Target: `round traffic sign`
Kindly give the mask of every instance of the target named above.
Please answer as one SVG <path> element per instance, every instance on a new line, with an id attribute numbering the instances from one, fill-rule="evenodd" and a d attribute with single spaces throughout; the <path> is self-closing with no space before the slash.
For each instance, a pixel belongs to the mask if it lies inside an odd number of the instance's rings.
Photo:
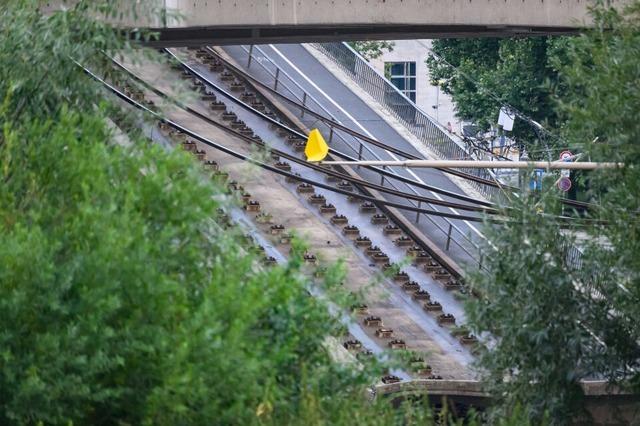
<path id="1" fill-rule="evenodd" d="M 561 191 L 566 192 L 570 190 L 572 186 L 572 183 L 569 177 L 562 177 L 557 181 L 557 186 Z"/>
<path id="2" fill-rule="evenodd" d="M 561 152 L 559 157 L 560 161 L 564 161 L 566 162 L 571 161 L 571 157 L 573 157 L 573 155 L 570 151 L 566 150 Z"/>

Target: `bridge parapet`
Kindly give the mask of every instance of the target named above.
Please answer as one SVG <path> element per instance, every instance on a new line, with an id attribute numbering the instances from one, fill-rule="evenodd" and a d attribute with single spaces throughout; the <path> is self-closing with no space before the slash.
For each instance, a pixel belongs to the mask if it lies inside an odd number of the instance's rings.
<path id="1" fill-rule="evenodd" d="M 380 384 L 376 388 L 379 395 L 388 395 L 402 393 L 426 393 L 430 395 L 453 396 L 463 396 L 485 398 L 489 398 L 489 394 L 483 386 L 481 381 L 473 380 L 442 380 L 417 379 L 413 380 L 389 384 Z M 586 397 L 621 396 L 627 396 L 631 394 L 618 386 L 612 385 L 605 381 L 599 380 L 585 381 L 579 382 Z"/>
<path id="2" fill-rule="evenodd" d="M 358 39 L 385 39 L 428 38 L 462 36 L 505 36 L 514 35 L 565 34 L 574 32 L 590 24 L 589 8 L 593 1 L 583 0 L 546 1 L 542 0 L 369 0 L 220 0 L 216 1 L 192 0 L 143 0 L 136 3 L 120 0 L 123 10 L 130 9 L 132 4 L 141 13 L 121 19 L 122 26 L 155 29 L 161 32 L 161 42 L 156 44 L 179 46 L 184 45 L 327 41 Z M 611 4 L 617 7 L 629 2 L 629 0 L 611 0 Z M 142 13 L 150 7 L 161 13 L 156 14 Z M 50 2 L 50 8 L 58 8 L 62 1 Z"/>
<path id="3" fill-rule="evenodd" d="M 459 406 L 466 407 L 472 406 L 480 409 L 490 406 L 491 402 L 490 396 L 479 381 L 469 380 L 438 380 L 419 379 L 410 381 L 380 385 L 375 388 L 378 396 L 388 398 L 394 401 L 417 395 L 427 395 L 436 401 L 445 397 L 449 403 Z M 585 396 L 585 408 L 590 417 L 582 419 L 576 419 L 576 424 L 637 424 L 640 420 L 640 412 L 638 408 L 640 401 L 640 395 L 630 393 L 617 386 L 612 386 L 607 381 L 584 381 L 580 383 Z"/>

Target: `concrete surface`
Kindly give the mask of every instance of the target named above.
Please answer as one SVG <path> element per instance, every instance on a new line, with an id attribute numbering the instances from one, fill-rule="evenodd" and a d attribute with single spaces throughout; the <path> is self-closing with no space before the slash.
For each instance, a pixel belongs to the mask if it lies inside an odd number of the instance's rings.
<path id="1" fill-rule="evenodd" d="M 462 124 L 455 114 L 455 106 L 450 96 L 440 90 L 437 86 L 431 85 L 430 71 L 426 63 L 428 57 L 431 51 L 432 40 L 393 40 L 394 45 L 392 51 L 384 51 L 380 57 L 369 60 L 370 64 L 383 76 L 385 72 L 385 64 L 391 62 L 416 62 L 416 105 L 444 127 L 450 122 L 454 131 L 460 134 Z"/>
<path id="2" fill-rule="evenodd" d="M 281 223 L 289 230 L 294 230 L 309 243 L 310 252 L 318 256 L 321 262 L 345 262 L 347 277 L 344 283 L 345 289 L 362 294 L 366 303 L 370 306 L 370 314 L 382 316 L 385 327 L 393 328 L 395 336 L 406 341 L 409 349 L 421 352 L 432 366 L 435 374 L 439 374 L 446 378 L 467 379 L 473 378 L 474 374 L 469 365 L 473 358 L 467 349 L 448 333 L 446 328 L 438 326 L 433 316 L 425 313 L 418 304 L 400 290 L 398 285 L 383 277 L 377 267 L 372 267 L 359 249 L 322 215 L 295 191 L 296 184 L 286 183 L 283 178 L 261 170 L 205 146 L 201 146 L 207 153 L 207 158 L 215 160 L 256 199 L 260 201 L 263 211 L 269 212 L 274 219 L 272 223 Z M 202 135 L 244 154 L 254 152 L 256 148 L 174 107 L 164 106 L 168 117 Z M 183 91 L 176 88 L 175 81 L 179 73 L 159 65 L 141 64 L 135 67 L 129 64 L 138 74 L 165 92 L 183 95 Z M 350 333 L 375 352 L 382 352 L 386 347 L 386 340 L 375 337 L 375 327 L 361 327 L 363 316 L 356 316 L 357 327 L 349 327 Z M 369 216 L 357 213 L 357 204 L 351 204 L 332 193 L 316 189 L 316 193 L 321 193 L 355 224 L 363 228 Z M 285 257 L 288 248 L 279 244 L 267 234 L 261 242 L 270 250 L 275 250 Z M 439 285 L 426 275 L 415 274 L 422 285 L 436 297 Z M 381 235 L 381 229 L 366 229 L 362 234 L 392 250 L 393 243 L 376 236 L 376 232 Z M 442 294 L 444 309 L 461 309 L 451 294 Z M 206 103 L 192 98 L 190 105 L 205 114 L 215 117 L 207 108 Z M 259 134 L 264 134 L 264 139 L 270 138 L 265 129 L 254 129 Z M 163 104 L 156 96 L 146 96 L 158 104 Z M 265 225 L 255 225 L 255 228 L 265 231 Z M 400 258 L 401 254 L 396 248 L 395 258 Z"/>
<path id="3" fill-rule="evenodd" d="M 340 80 L 308 51 L 301 45 L 271 45 L 263 47 L 264 53 L 281 69 L 279 91 L 290 97 L 295 91 L 299 97 L 302 89 L 318 103 L 308 102 L 308 106 L 320 113 L 328 112 L 344 125 L 390 145 L 408 152 L 419 157 L 425 157 L 410 142 L 382 117 L 374 104 L 367 103 L 354 93 L 355 88 Z M 477 262 L 468 254 L 475 249 L 468 240 L 480 241 L 482 224 L 453 219 L 449 221 L 441 218 L 422 216 L 416 226 L 443 250 L 446 246 L 447 232 L 450 222 L 459 230 L 453 229 L 452 236 L 455 242 L 451 243 L 447 254 L 461 265 L 472 265 Z M 402 168 L 392 168 L 397 174 L 412 179 L 419 179 L 423 182 L 459 194 L 465 194 L 465 191 L 441 171 L 433 169 L 423 169 L 409 170 Z M 273 69 L 263 62 L 255 62 L 247 69 L 247 53 L 239 46 L 225 46 L 224 51 L 239 65 L 260 80 L 269 84 L 273 81 Z M 357 156 L 358 144 L 354 138 L 336 131 L 331 147 L 353 156 Z M 417 189 L 395 182 L 394 186 L 401 191 L 418 193 L 420 195 L 451 201 L 457 200 L 421 189 Z M 364 151 L 363 159 L 383 159 L 390 160 L 399 159 L 383 149 L 371 146 L 369 152 Z M 364 169 L 352 169 L 363 178 L 372 182 L 381 183 L 377 173 Z M 319 127 L 327 139 L 327 133 L 314 118 L 307 115 L 300 119 L 309 127 Z M 404 204 L 412 204 L 403 197 L 385 196 L 388 200 Z M 434 210 L 451 213 L 450 207 L 431 206 Z M 405 215 L 410 221 L 415 221 L 415 214 L 405 211 Z M 296 90 L 294 84 L 302 88 Z M 471 216 L 476 216 L 472 213 L 465 212 Z"/>
<path id="4" fill-rule="evenodd" d="M 137 9 L 137 17 L 121 19 L 120 25 L 131 27 L 150 27 L 160 31 L 160 45 L 175 46 L 218 44 L 297 42 L 362 39 L 412 39 L 463 36 L 503 36 L 571 33 L 589 24 L 588 9 L 591 2 L 584 0 L 470 0 L 466 1 L 444 0 L 222 0 L 215 1 L 195 0 L 143 0 L 134 3 L 124 1 L 123 10 Z M 60 1 L 50 2 L 49 9 L 59 8 Z M 148 7 L 154 8 L 162 13 L 149 14 Z M 618 5 L 628 0 L 613 0 Z"/>

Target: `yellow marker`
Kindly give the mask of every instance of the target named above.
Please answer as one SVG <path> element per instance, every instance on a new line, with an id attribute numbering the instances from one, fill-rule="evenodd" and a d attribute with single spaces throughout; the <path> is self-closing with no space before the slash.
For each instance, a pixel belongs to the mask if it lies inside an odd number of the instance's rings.
<path id="1" fill-rule="evenodd" d="M 318 129 L 313 129 L 310 133 L 307 140 L 306 146 L 304 151 L 308 161 L 313 162 L 318 162 L 323 160 L 327 156 L 329 148 Z"/>

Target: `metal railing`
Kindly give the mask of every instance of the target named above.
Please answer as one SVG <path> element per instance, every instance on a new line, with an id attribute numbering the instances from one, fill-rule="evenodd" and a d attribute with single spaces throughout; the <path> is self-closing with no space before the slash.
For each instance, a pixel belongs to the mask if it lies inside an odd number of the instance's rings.
<path id="1" fill-rule="evenodd" d="M 364 59 L 346 43 L 318 43 L 312 45 L 323 53 L 351 77 L 353 81 L 369 94 L 399 121 L 415 136 L 429 148 L 443 158 L 455 160 L 468 159 L 490 159 L 488 158 L 480 158 L 475 154 L 469 153 L 460 140 L 460 142 L 435 120 L 419 108 L 392 84 L 382 76 Z M 474 188 L 490 199 L 494 199 L 499 192 L 499 188 L 488 186 L 478 182 L 470 181 Z M 489 169 L 464 169 L 464 172 L 488 180 L 496 180 L 496 176 Z"/>
<path id="2" fill-rule="evenodd" d="M 565 247 L 566 255 L 566 261 L 568 266 L 576 270 L 580 270 L 582 267 L 582 260 L 583 254 L 581 250 L 574 244 L 570 244 Z"/>
<path id="3" fill-rule="evenodd" d="M 340 121 L 311 94 L 306 91 L 302 86 L 285 71 L 280 68 L 259 46 L 240 46 L 247 55 L 246 69 L 250 68 L 254 64 L 260 67 L 272 80 L 273 89 L 292 99 L 296 100 L 305 107 L 320 113 L 340 124 Z M 472 261 L 477 263 L 479 268 L 483 268 L 482 257 L 479 246 L 453 222 L 447 218 L 438 218 L 445 223 L 439 223 L 439 221 L 429 215 L 417 213 L 415 219 L 416 224 L 420 221 L 420 216 L 424 216 L 428 220 L 442 233 L 445 239 L 445 248 L 448 252 L 452 242 L 466 254 Z M 329 135 L 329 141 L 335 139 L 356 153 L 359 159 L 381 159 L 366 143 L 352 135 L 343 132 L 321 121 L 310 118 L 313 122 L 313 126 L 320 128 L 321 132 Z M 389 179 L 382 176 L 380 184 L 382 185 L 386 183 L 394 189 L 399 190 Z M 419 195 L 415 188 L 407 183 L 402 183 L 414 194 Z M 409 200 L 409 203 L 419 208 L 423 206 L 422 202 Z M 392 167 L 386 169 L 395 175 L 399 175 Z M 304 110 L 300 110 L 300 119 L 305 119 Z M 435 207 L 428 204 L 429 209 L 437 211 Z"/>

